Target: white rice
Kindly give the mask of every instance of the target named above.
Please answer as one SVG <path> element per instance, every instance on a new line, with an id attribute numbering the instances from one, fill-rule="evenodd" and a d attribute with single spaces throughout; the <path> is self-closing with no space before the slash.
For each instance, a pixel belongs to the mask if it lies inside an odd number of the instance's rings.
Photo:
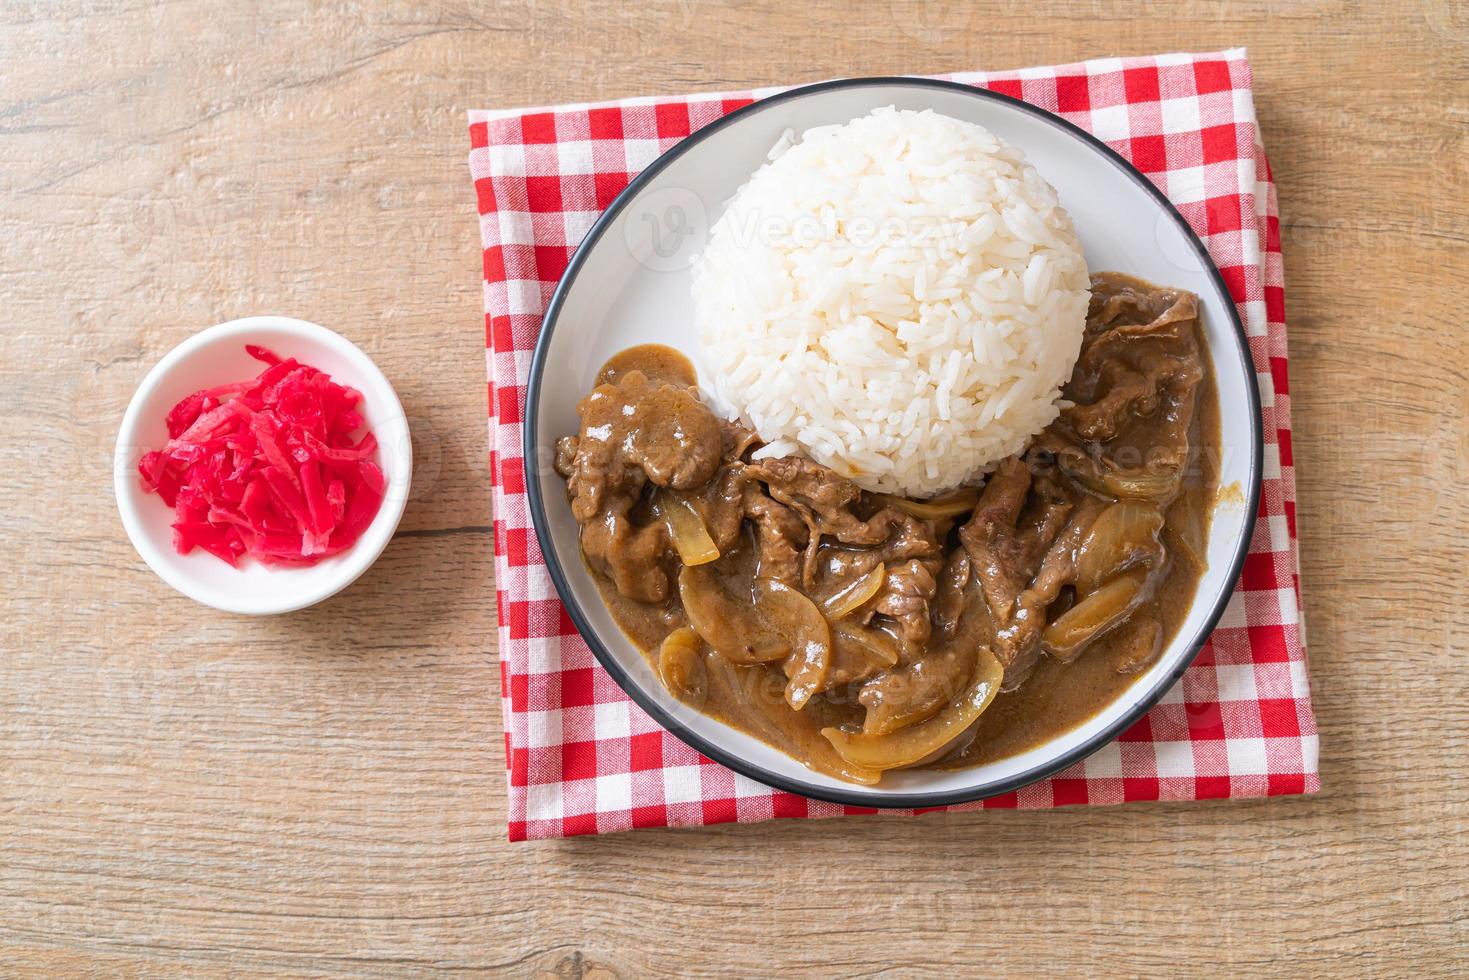
<path id="1" fill-rule="evenodd" d="M 757 456 L 804 453 L 872 490 L 927 496 L 973 481 L 1000 460 L 1023 449 L 1058 414 L 1060 387 L 1071 374 L 1084 332 L 1089 276 L 1080 244 L 1055 192 L 1017 150 L 983 128 L 929 111 L 897 111 L 889 106 L 840 126 L 812 128 L 793 141 L 786 135 L 721 215 L 695 268 L 693 292 L 703 377 L 717 407 L 752 424 L 766 443 Z"/>

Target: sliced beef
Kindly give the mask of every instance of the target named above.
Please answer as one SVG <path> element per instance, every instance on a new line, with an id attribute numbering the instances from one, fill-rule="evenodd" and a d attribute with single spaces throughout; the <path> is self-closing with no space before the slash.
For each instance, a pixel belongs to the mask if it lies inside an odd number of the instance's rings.
<path id="1" fill-rule="evenodd" d="M 1050 544 L 1033 579 L 1013 600 L 1011 616 L 1006 620 L 997 619 L 994 652 L 1005 669 L 1004 689 L 1016 688 L 1029 674 L 1041 650 L 1040 641 L 1048 621 L 1048 613 L 1067 587 L 1075 582 L 1078 549 L 1095 519 L 1106 506 L 1099 498 L 1081 496 L 1065 526 Z"/>
<path id="2" fill-rule="evenodd" d="M 1118 361 L 1106 361 L 1098 377 L 1100 389 L 1105 392 L 1090 404 L 1074 404 L 1061 412 L 1079 436 L 1088 441 L 1106 441 L 1114 438 L 1120 430 L 1126 417 L 1135 414 L 1151 414 L 1157 407 L 1159 391 L 1158 365 L 1152 365 L 1152 371 L 1140 372 Z"/>
<path id="3" fill-rule="evenodd" d="M 692 499 L 718 549 L 722 554 L 738 547 L 741 531 L 745 517 L 745 493 L 749 480 L 745 477 L 743 463 L 726 464 Z"/>
<path id="4" fill-rule="evenodd" d="M 744 485 L 743 504 L 745 515 L 754 523 L 757 548 L 757 575 L 775 579 L 799 589 L 802 577 L 802 560 L 809 538 L 807 526 L 794 511 L 766 495 L 757 483 L 748 482 Z"/>
<path id="5" fill-rule="evenodd" d="M 1034 576 L 1048 547 L 1060 532 L 1073 505 L 1066 492 L 1050 478 L 1037 485 L 1032 495 L 1032 473 L 1024 460 L 1014 457 L 1003 461 L 987 483 L 970 520 L 959 529 L 959 537 L 968 554 L 987 602 L 997 621 L 1006 623 L 1014 612 L 1016 599 Z"/>
<path id="6" fill-rule="evenodd" d="M 574 517 L 579 521 L 588 521 L 602 509 L 604 496 L 639 492 L 646 482 L 675 489 L 691 489 L 703 485 L 715 474 L 722 457 L 725 438 L 719 422 L 691 388 L 648 379 L 641 371 L 633 370 L 595 388 L 576 407 L 582 424 L 575 442 L 558 445 L 557 467 L 566 477 Z"/>
<path id="7" fill-rule="evenodd" d="M 1078 361 L 1063 394 L 1072 403 L 1036 444 L 1057 454 L 1064 467 L 1092 491 L 1114 495 L 1171 499 L 1188 456 L 1188 437 L 1204 367 L 1194 328 L 1198 313 L 1196 296 L 1171 290 L 1158 290 L 1111 273 L 1093 279 L 1092 308 Z"/>
<path id="8" fill-rule="evenodd" d="M 940 566 L 936 559 L 923 560 L 911 559 L 888 567 L 883 584 L 873 603 L 875 613 L 891 617 L 898 623 L 900 651 L 905 662 L 920 658 L 932 632 L 930 603 L 938 590 L 934 572 Z"/>
<path id="9" fill-rule="evenodd" d="M 950 637 L 958 625 L 965 601 L 965 590 L 971 579 L 971 564 L 966 548 L 960 547 L 954 549 L 947 555 L 938 578 L 932 618 L 940 636 Z"/>
<path id="10" fill-rule="evenodd" d="M 889 506 L 877 510 L 865 519 L 858 515 L 864 503 L 863 492 L 853 483 L 824 466 L 799 456 L 760 461 L 747 467 L 746 474 L 765 483 L 771 497 L 798 513 L 808 526 L 810 546 L 803 558 L 802 579 L 808 589 L 816 584 L 821 556 L 819 546 L 823 535 L 854 549 L 851 559 L 831 572 L 839 577 L 863 575 L 879 562 L 891 563 L 914 558 L 939 558 L 942 553 L 942 535 L 934 522 L 921 520 Z"/>
<path id="11" fill-rule="evenodd" d="M 630 599 L 648 603 L 660 603 L 669 598 L 671 584 L 663 561 L 671 548 L 667 533 L 662 523 L 636 524 L 628 517 L 633 500 L 624 494 L 605 496 L 603 509 L 583 524 L 580 539 L 583 552 L 589 564 L 612 580 L 618 591 Z"/>
<path id="12" fill-rule="evenodd" d="M 852 508 L 860 501 L 862 492 L 854 483 L 841 477 L 827 467 L 803 457 L 789 456 L 780 458 L 763 460 L 749 466 L 749 474 L 767 484 L 770 495 L 776 500 L 810 516 L 821 533 L 833 535 L 845 543 L 870 545 L 880 543 L 881 537 L 872 539 L 863 522 L 852 513 Z"/>
<path id="13" fill-rule="evenodd" d="M 634 519 L 647 484 L 679 490 L 701 488 L 717 474 L 726 444 L 726 431 L 693 389 L 678 384 L 651 380 L 639 370 L 628 371 L 597 387 L 577 404 L 581 425 L 577 437 L 558 442 L 556 467 L 566 477 L 573 516 L 582 524 L 581 545 L 590 563 L 610 577 L 623 596 L 643 602 L 662 602 L 669 597 L 669 582 L 664 560 L 671 547 L 662 523 Z"/>

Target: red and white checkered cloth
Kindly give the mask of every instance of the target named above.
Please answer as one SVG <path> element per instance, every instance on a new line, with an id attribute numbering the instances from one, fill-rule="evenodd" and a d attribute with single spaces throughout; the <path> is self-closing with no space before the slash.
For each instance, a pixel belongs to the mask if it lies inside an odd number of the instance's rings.
<path id="1" fill-rule="evenodd" d="M 700 756 L 638 709 L 600 667 L 557 600 L 529 521 L 521 443 L 524 383 L 546 304 L 572 253 L 600 213 L 639 171 L 691 132 L 777 89 L 470 114 L 471 166 L 482 233 L 497 589 L 511 839 L 559 837 L 650 827 L 876 812 L 804 799 L 760 785 Z M 1259 796 L 1311 792 L 1319 789 L 1317 737 L 1309 697 L 1300 609 L 1282 267 L 1276 194 L 1258 132 L 1245 53 L 1233 50 L 1214 54 L 1179 54 L 944 77 L 1025 99 L 1090 131 L 1130 160 L 1163 190 L 1200 235 L 1228 284 L 1246 328 L 1264 405 L 1264 486 L 1255 533 L 1239 585 L 1212 638 L 1177 686 L 1118 740 L 1049 780 L 959 809 Z"/>

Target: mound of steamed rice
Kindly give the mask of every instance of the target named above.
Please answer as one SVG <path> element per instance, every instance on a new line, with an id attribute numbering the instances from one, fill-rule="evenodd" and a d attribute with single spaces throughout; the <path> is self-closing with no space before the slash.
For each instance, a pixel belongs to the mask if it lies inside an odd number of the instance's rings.
<path id="1" fill-rule="evenodd" d="M 806 454 L 871 490 L 926 497 L 974 481 L 1001 459 L 1020 451 L 1058 415 L 1060 391 L 1079 354 L 1088 302 L 1088 271 L 1074 229 L 1055 192 L 1017 150 L 981 127 L 928 111 L 897 111 L 889 106 L 840 126 L 819 127 L 782 142 L 728 205 L 695 267 L 693 291 L 702 370 L 716 406 L 752 425 L 766 443 L 759 457 Z"/>

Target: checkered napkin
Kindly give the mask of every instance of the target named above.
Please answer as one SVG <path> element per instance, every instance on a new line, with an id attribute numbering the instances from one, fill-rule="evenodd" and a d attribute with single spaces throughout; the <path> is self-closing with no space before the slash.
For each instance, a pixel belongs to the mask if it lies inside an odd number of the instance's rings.
<path id="1" fill-rule="evenodd" d="M 557 599 L 531 528 L 521 447 L 524 383 L 546 304 L 571 255 L 600 213 L 640 170 L 691 132 L 777 89 L 470 114 L 470 162 L 482 233 L 497 594 L 511 839 L 560 837 L 637 828 L 875 812 L 805 799 L 755 783 L 703 757 L 663 730 L 629 700 L 597 663 Z M 961 809 L 1278 795 L 1318 790 L 1317 738 L 1309 697 L 1300 608 L 1282 267 L 1276 194 L 1258 132 L 1245 53 L 1235 50 L 1212 54 L 1098 60 L 1072 65 L 946 77 L 1029 101 L 1088 130 L 1126 157 L 1163 190 L 1202 238 L 1226 280 L 1246 328 L 1264 411 L 1264 486 L 1255 533 L 1239 584 L 1215 632 L 1191 668 L 1155 708 L 1113 743 L 1054 777 Z"/>

